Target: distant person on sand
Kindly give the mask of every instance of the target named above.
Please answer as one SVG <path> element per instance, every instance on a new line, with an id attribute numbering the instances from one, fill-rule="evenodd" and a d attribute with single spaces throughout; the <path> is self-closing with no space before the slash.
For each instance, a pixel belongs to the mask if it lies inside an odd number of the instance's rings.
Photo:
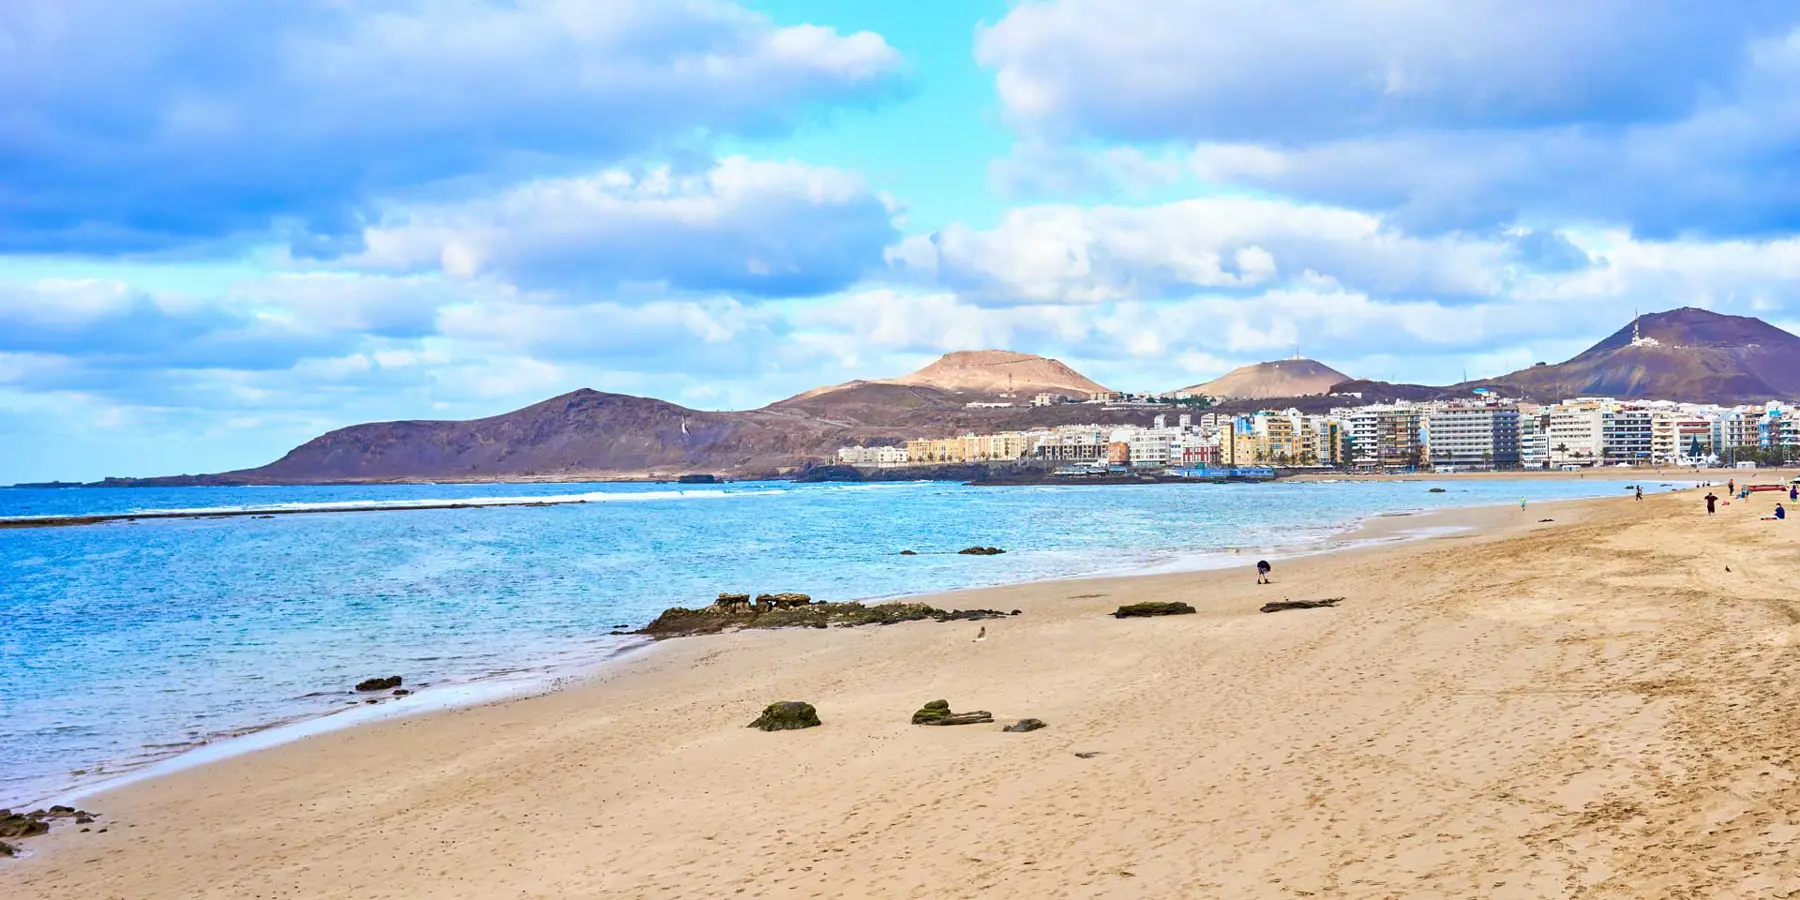
<path id="1" fill-rule="evenodd" d="M 1736 493 L 1735 483 L 1735 479 L 1728 479 L 1728 494 Z"/>
<path id="2" fill-rule="evenodd" d="M 1789 496 L 1791 502 L 1800 502 L 1800 484 L 1790 485 Z"/>
<path id="3" fill-rule="evenodd" d="M 1773 517 L 1777 520 L 1784 520 L 1786 513 L 1784 508 L 1778 501 L 1774 509 Z"/>
<path id="4" fill-rule="evenodd" d="M 1638 501 L 1642 501 L 1643 497 L 1643 490 L 1641 484 L 1635 487 L 1635 499 Z"/>
<path id="5" fill-rule="evenodd" d="M 1521 511 L 1525 511 L 1527 504 L 1527 500 L 1524 498 L 1520 498 L 1519 504 Z"/>
<path id="6" fill-rule="evenodd" d="M 1717 496 L 1710 492 L 1704 497 L 1707 507 L 1707 511 L 1708 515 L 1713 515 L 1716 511 Z"/>
<path id="7" fill-rule="evenodd" d="M 1256 568 L 1258 575 L 1258 584 L 1271 584 L 1272 582 L 1269 577 L 1272 568 L 1269 562 L 1265 560 L 1261 560 L 1256 563 Z"/>

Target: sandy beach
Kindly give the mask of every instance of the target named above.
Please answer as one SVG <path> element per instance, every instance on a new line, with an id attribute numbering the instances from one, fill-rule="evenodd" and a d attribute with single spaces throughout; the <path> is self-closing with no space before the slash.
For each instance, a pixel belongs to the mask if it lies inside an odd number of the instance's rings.
<path id="1" fill-rule="evenodd" d="M 935 606 L 1021 608 L 975 643 L 976 623 L 763 632 L 677 639 L 611 665 L 595 678 L 543 696 L 369 724 L 134 784 L 84 800 L 105 834 L 64 826 L 26 843 L 32 857 L 0 862 L 0 895 L 10 898 L 1169 897 L 1780 897 L 1800 889 L 1800 520 L 1759 521 L 1776 500 L 1766 493 L 1707 517 L 1698 492 L 1450 512 L 1428 523 L 1470 532 L 1277 562 L 1273 586 L 1257 586 L 1247 566 L 1229 571 L 1038 583 L 946 595 Z M 816 704 L 824 727 L 772 734 L 744 728 L 768 702 L 793 699 Z M 936 698 L 995 713 L 995 725 L 912 727 L 911 711 Z M 1198 615 L 1117 621 L 1109 611 L 1134 600 L 1185 600 Z M 1264 601 L 1342 597 L 1339 608 L 1259 614 Z M 1377 519 L 1358 537 L 1387 537 L 1427 520 Z M 1029 715 L 1050 723 L 1032 734 L 1002 733 L 1000 725 Z"/>

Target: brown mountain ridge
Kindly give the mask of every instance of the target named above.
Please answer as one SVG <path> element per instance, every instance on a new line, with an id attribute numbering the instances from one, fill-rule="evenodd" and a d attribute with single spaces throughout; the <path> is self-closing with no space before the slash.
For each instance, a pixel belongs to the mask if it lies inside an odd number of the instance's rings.
<path id="1" fill-rule="evenodd" d="M 1020 353 L 993 350 L 953 353 L 901 379 L 850 382 L 801 394 L 756 410 L 720 412 L 694 410 L 661 400 L 580 390 L 504 414 L 470 421 L 406 421 L 353 425 L 316 437 L 266 466 L 216 475 L 108 480 L 114 484 L 238 484 L 482 480 L 576 480 L 710 473 L 742 478 L 774 476 L 811 463 L 830 461 L 840 445 L 899 445 L 909 438 L 1092 422 L 1102 424 L 1145 423 L 1151 411 L 1072 403 L 1045 407 L 969 408 L 969 402 L 1010 395 L 1020 405 L 1042 391 L 1076 398 L 1106 389 L 1058 361 Z M 1305 391 L 1305 396 L 1255 397 L 1220 404 L 1224 412 L 1290 405 L 1318 413 L 1345 400 L 1329 395 L 1360 391 L 1365 401 L 1463 396 L 1480 386 L 1544 400 L 1591 395 L 1731 404 L 1800 398 L 1800 338 L 1756 319 L 1685 309 L 1644 316 L 1564 364 L 1537 366 L 1499 378 L 1442 388 L 1351 381 L 1321 364 L 1299 359 L 1246 367 L 1199 388 L 1223 392 Z M 1323 378 L 1341 379 L 1321 389 Z"/>

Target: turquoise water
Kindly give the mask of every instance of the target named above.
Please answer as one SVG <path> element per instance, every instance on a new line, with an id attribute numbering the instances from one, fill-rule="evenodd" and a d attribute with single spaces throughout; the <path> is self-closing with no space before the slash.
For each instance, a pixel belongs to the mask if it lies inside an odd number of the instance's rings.
<path id="1" fill-rule="evenodd" d="M 361 678 L 398 673 L 424 692 L 383 706 L 398 708 L 497 680 L 533 684 L 590 667 L 629 640 L 607 635 L 616 625 L 639 626 L 668 606 L 705 604 L 717 593 L 802 591 L 824 600 L 875 598 L 1102 572 L 1213 565 L 1234 546 L 1273 552 L 1323 540 L 1359 518 L 1386 512 L 1624 493 L 1620 483 L 1595 480 L 1442 481 L 1447 493 L 1429 494 L 1430 482 L 978 488 L 942 483 L 859 485 L 443 485 L 146 489 L 0 489 L 0 517 L 123 513 L 162 510 L 296 509 L 335 503 L 413 503 L 451 500 L 556 499 L 561 506 L 367 512 L 251 518 L 158 520 L 65 528 L 0 530 L 0 807 L 27 803 L 247 729 L 362 706 L 346 691 Z M 1004 547 L 1001 557 L 969 557 L 949 552 L 974 544 Z"/>

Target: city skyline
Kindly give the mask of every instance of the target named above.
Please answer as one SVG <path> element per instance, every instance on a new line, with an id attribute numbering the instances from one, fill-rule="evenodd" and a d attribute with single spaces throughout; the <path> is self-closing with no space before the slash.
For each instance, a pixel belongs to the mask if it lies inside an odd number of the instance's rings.
<path id="1" fill-rule="evenodd" d="M 1253 13 L 1223 2 L 931 2 L 902 5 L 807 2 L 319 2 L 258 9 L 213 0 L 21 0 L 0 11 L 0 113 L 14 123 L 0 143 L 0 482 L 224 470 L 263 463 L 325 430 L 362 421 L 490 416 L 581 387 L 657 397 L 700 409 L 749 409 L 819 385 L 906 373 L 946 351 L 1003 348 L 1058 358 L 1105 384 L 1166 391 L 1295 350 L 1358 377 L 1441 384 L 1568 358 L 1643 310 L 1695 305 L 1800 331 L 1791 100 L 1800 76 L 1800 11 L 1767 2 L 1694 10 L 1625 4 L 1471 3 L 1449 19 L 1421 5 L 1280 3 Z"/>

